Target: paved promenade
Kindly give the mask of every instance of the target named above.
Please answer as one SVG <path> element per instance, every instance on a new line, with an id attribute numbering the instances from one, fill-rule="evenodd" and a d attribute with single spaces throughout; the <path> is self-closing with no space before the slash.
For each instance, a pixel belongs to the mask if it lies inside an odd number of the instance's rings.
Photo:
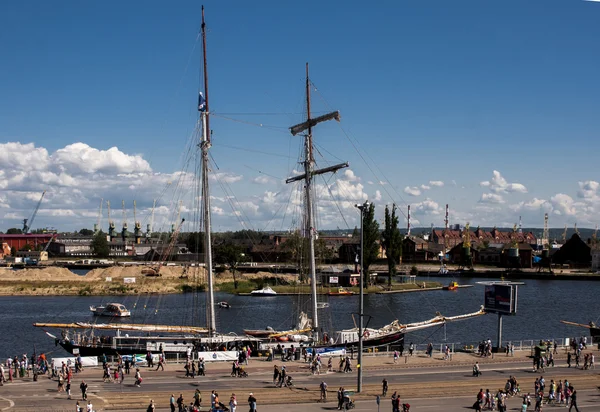
<path id="1" fill-rule="evenodd" d="M 75 401 L 80 398 L 79 384 L 84 378 L 89 386 L 88 393 L 96 411 L 145 411 L 151 398 L 155 401 L 157 411 L 169 411 L 169 397 L 173 393 L 177 399 L 181 392 L 188 405 L 195 390 L 200 388 L 203 398 L 203 411 L 207 410 L 211 390 L 219 391 L 221 400 L 224 404 L 234 392 L 237 397 L 240 411 L 248 410 L 246 399 L 251 391 L 258 400 L 258 410 L 262 412 L 279 411 L 322 411 L 337 410 L 336 391 L 341 385 L 350 390 L 356 389 L 356 358 L 351 373 L 329 372 L 316 376 L 311 374 L 306 363 L 252 360 L 246 368 L 250 376 L 246 378 L 230 377 L 230 364 L 207 364 L 207 377 L 185 378 L 182 364 L 170 364 L 162 371 L 149 370 L 145 367 L 140 368 L 144 381 L 140 388 L 133 386 L 133 374 L 126 376 L 124 384 L 102 383 L 102 368 L 88 368 L 74 377 L 72 384 L 73 400 L 68 400 L 65 393 L 57 393 L 57 382 L 44 376 L 34 383 L 31 378 L 19 379 L 0 387 L 0 411 L 75 411 Z M 377 411 L 376 396 L 381 394 L 381 381 L 385 378 L 389 383 L 388 396 L 381 400 L 380 411 L 391 411 L 390 395 L 395 391 L 399 392 L 403 402 L 411 403 L 411 411 L 463 411 L 471 407 L 480 388 L 494 391 L 503 387 L 510 375 L 517 376 L 522 392 L 532 392 L 535 378 L 543 375 L 548 385 L 551 380 L 568 379 L 578 391 L 580 409 L 586 411 L 600 411 L 600 370 L 584 370 L 566 367 L 566 357 L 563 349 L 555 358 L 557 366 L 533 373 L 529 351 L 516 352 L 514 357 L 499 355 L 489 358 L 463 353 L 454 354 L 452 360 L 444 360 L 436 353 L 431 359 L 420 353 L 411 357 L 403 357 L 395 365 L 391 356 L 365 356 L 364 365 L 363 393 L 355 395 L 356 411 Z M 275 388 L 272 382 L 273 364 L 284 365 L 296 383 L 293 388 Z M 319 384 L 323 379 L 329 386 L 329 402 L 319 403 Z M 474 378 L 470 369 L 477 360 L 481 366 L 482 376 Z M 508 400 L 509 410 L 520 410 L 520 400 L 515 397 Z M 550 405 L 544 411 L 556 409 Z M 599 352 L 594 350 L 597 360 Z M 337 371 L 337 358 L 334 364 Z"/>

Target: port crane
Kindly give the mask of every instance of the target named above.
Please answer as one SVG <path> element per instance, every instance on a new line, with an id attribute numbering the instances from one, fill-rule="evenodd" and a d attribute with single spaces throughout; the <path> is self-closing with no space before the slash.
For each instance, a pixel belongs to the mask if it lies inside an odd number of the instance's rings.
<path id="1" fill-rule="evenodd" d="M 146 242 L 149 243 L 151 239 L 154 222 L 154 215 L 156 203 L 156 199 L 154 199 L 153 204 L 152 210 L 150 223 L 147 224 L 146 238 Z"/>
<path id="2" fill-rule="evenodd" d="M 141 233 L 141 222 L 138 221 L 137 218 L 136 204 L 136 200 L 134 200 L 133 202 L 133 206 L 134 226 L 134 234 L 135 242 L 136 244 L 140 243 Z"/>
<path id="3" fill-rule="evenodd" d="M 101 229 L 102 210 L 103 204 L 103 197 L 100 202 L 98 215 L 97 222 L 94 226 L 94 234 L 97 234 Z"/>
<path id="4" fill-rule="evenodd" d="M 126 240 L 128 225 L 127 226 L 126 215 L 125 202 L 123 199 L 122 202 L 123 218 L 122 225 L 122 229 L 121 234 L 123 242 L 127 241 Z"/>
<path id="5" fill-rule="evenodd" d="M 37 214 L 43 199 L 45 195 L 46 191 L 43 191 L 43 192 L 31 216 L 29 219 L 23 219 L 23 226 L 22 233 L 24 234 L 28 234 L 31 227 Z"/>
<path id="6" fill-rule="evenodd" d="M 114 236 L 115 230 L 115 224 L 113 220 L 111 220 L 110 211 L 110 202 L 111 201 L 107 200 L 107 208 L 109 227 L 109 233 L 108 231 L 110 241 L 112 242 Z"/>

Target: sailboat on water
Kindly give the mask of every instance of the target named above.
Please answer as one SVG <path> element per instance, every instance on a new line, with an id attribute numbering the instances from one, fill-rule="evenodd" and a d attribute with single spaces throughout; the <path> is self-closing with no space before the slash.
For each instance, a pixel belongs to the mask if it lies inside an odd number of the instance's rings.
<path id="1" fill-rule="evenodd" d="M 350 165 L 346 162 L 320 169 L 315 169 L 312 129 L 320 123 L 332 120 L 340 121 L 340 111 L 334 111 L 315 118 L 311 118 L 311 84 L 309 76 L 309 67 L 307 62 L 306 67 L 306 108 L 307 120 L 289 128 L 292 135 L 304 134 L 304 173 L 287 179 L 286 183 L 302 181 L 304 185 L 304 218 L 305 226 L 303 230 L 304 237 L 308 239 L 308 251 L 309 277 L 311 285 L 311 318 L 299 323 L 297 328 L 289 331 L 259 330 L 245 330 L 247 334 L 267 340 L 283 342 L 291 341 L 296 342 L 304 342 L 309 341 L 312 346 L 321 351 L 336 350 L 341 346 L 344 348 L 357 347 L 359 343 L 359 333 L 363 335 L 363 348 L 382 346 L 396 344 L 402 342 L 406 333 L 445 324 L 447 322 L 468 319 L 485 314 L 483 307 L 473 313 L 451 317 L 446 317 L 438 313 L 434 318 L 421 322 L 402 324 L 397 320 L 380 328 L 360 328 L 355 328 L 338 331 L 329 337 L 325 332 L 321 337 L 322 331 L 319 322 L 319 309 L 325 309 L 330 305 L 317 301 L 317 273 L 315 259 L 315 241 L 317 233 L 314 217 L 313 181 L 315 176 L 335 172 Z M 352 294 L 352 292 L 340 293 L 336 295 Z"/>
<path id="2" fill-rule="evenodd" d="M 79 354 L 83 356 L 120 355 L 150 353 L 176 353 L 192 351 L 212 351 L 219 350 L 219 359 L 235 358 L 237 353 L 234 349 L 248 345 L 255 347 L 258 343 L 255 338 L 230 334 L 219 334 L 216 329 L 214 291 L 213 286 L 213 270 L 211 236 L 211 210 L 209 190 L 209 150 L 211 146 L 209 119 L 208 81 L 206 55 L 206 34 L 204 16 L 204 7 L 202 7 L 202 25 L 204 92 L 199 94 L 198 108 L 202 133 L 198 144 L 201 154 L 202 220 L 204 231 L 205 268 L 207 279 L 207 323 L 206 327 L 165 325 L 116 323 L 106 323 L 100 324 L 83 322 L 61 323 L 34 323 L 34 327 L 61 329 L 60 337 L 46 331 L 47 335 L 54 339 L 56 343 L 72 354 Z"/>

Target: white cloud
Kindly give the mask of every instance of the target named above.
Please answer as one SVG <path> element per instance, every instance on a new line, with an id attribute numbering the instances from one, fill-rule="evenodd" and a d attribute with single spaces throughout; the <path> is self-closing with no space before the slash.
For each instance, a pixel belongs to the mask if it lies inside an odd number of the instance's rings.
<path id="1" fill-rule="evenodd" d="M 232 173 L 224 172 L 217 172 L 219 173 L 210 174 L 209 176 L 211 180 L 229 184 L 237 182 L 242 180 L 243 176 Z"/>
<path id="2" fill-rule="evenodd" d="M 382 200 L 382 196 L 380 191 L 378 189 L 375 193 L 375 196 L 373 200 L 376 202 L 380 202 Z"/>
<path id="3" fill-rule="evenodd" d="M 406 186 L 404 189 L 404 193 L 408 194 L 411 196 L 418 196 L 422 193 L 419 187 L 412 187 Z"/>
<path id="4" fill-rule="evenodd" d="M 260 184 L 263 185 L 270 184 L 274 183 L 275 179 L 265 175 L 261 175 L 252 179 L 252 183 Z"/>
<path id="5" fill-rule="evenodd" d="M 433 187 L 442 187 L 444 186 L 444 182 L 442 181 L 429 181 L 429 185 Z"/>
<path id="6" fill-rule="evenodd" d="M 559 193 L 551 197 L 550 202 L 553 208 L 553 212 L 558 215 L 574 216 L 577 214 L 574 201 L 568 194 Z"/>
<path id="7" fill-rule="evenodd" d="M 426 190 L 430 190 L 431 188 L 430 186 L 423 184 L 421 186 L 420 184 L 420 189 L 424 191 Z"/>
<path id="8" fill-rule="evenodd" d="M 508 183 L 506 179 L 503 177 L 499 171 L 494 170 L 493 175 L 491 181 L 486 181 L 480 182 L 480 186 L 485 187 L 489 187 L 492 192 L 497 193 L 511 193 L 516 192 L 523 193 L 527 193 L 527 188 L 523 184 L 519 183 Z"/>
<path id="9" fill-rule="evenodd" d="M 577 194 L 579 198 L 588 199 L 598 199 L 598 190 L 600 185 L 597 181 L 589 180 L 591 181 L 579 182 L 579 188 L 580 188 Z"/>
<path id="10" fill-rule="evenodd" d="M 505 203 L 505 202 L 501 195 L 496 194 L 492 193 L 483 193 L 479 201 L 481 203 L 487 203 L 498 204 Z"/>
<path id="11" fill-rule="evenodd" d="M 74 143 L 56 151 L 51 157 L 52 163 L 58 166 L 61 171 L 67 171 L 71 174 L 107 173 L 113 174 L 118 173 L 151 172 L 150 164 L 139 155 L 128 155 L 120 151 L 117 147 L 113 147 L 107 150 L 99 150 L 91 147 L 84 143 Z"/>
<path id="12" fill-rule="evenodd" d="M 423 201 L 411 205 L 411 212 L 413 211 L 417 214 L 427 214 L 438 215 L 440 212 L 440 207 L 438 203 L 429 198 L 428 198 Z"/>
<path id="13" fill-rule="evenodd" d="M 357 176 L 355 175 L 353 170 L 351 169 L 345 169 L 343 175 L 344 180 L 346 180 L 352 182 L 357 181 L 359 180 Z M 373 182 L 369 183 L 372 184 L 372 183 Z"/>

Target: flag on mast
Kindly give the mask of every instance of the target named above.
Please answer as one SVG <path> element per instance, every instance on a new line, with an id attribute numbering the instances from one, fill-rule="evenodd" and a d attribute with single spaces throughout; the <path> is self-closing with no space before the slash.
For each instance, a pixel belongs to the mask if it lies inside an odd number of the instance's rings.
<path id="1" fill-rule="evenodd" d="M 200 112 L 204 112 L 206 109 L 206 102 L 202 93 L 202 92 L 199 93 L 198 102 L 198 111 Z"/>

